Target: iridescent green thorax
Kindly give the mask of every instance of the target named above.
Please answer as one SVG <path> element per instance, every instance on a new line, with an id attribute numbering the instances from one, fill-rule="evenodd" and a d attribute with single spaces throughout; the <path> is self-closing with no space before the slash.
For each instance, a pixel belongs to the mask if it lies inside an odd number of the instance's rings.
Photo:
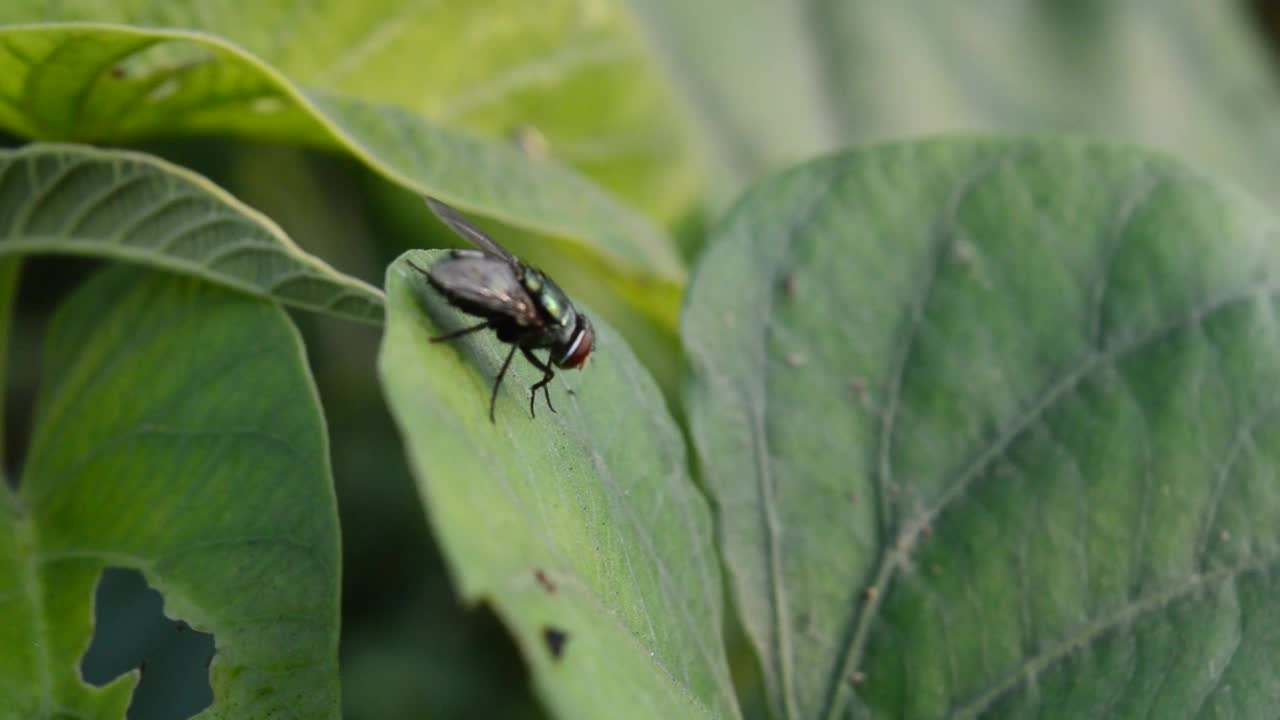
<path id="1" fill-rule="evenodd" d="M 558 286 L 539 271 L 532 268 L 526 268 L 522 280 L 524 287 L 536 301 L 547 318 L 566 330 L 574 327 L 576 320 L 576 312 L 565 294 Z"/>

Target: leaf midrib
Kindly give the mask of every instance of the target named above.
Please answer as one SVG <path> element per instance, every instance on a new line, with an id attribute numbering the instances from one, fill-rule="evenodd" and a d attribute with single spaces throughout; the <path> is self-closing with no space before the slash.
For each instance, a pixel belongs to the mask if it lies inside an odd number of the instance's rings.
<path id="1" fill-rule="evenodd" d="M 35 643 L 37 681 L 39 685 L 40 715 L 48 715 L 53 702 L 53 674 L 48 625 L 45 621 L 45 612 L 43 600 L 43 589 L 38 564 L 38 539 L 35 526 L 29 513 L 24 510 L 20 499 L 14 497 L 17 502 L 17 511 L 14 516 L 17 554 L 21 556 L 22 570 L 22 585 L 27 598 L 31 616 L 30 620 Z M 6 494 L 11 492 L 5 487 Z"/>

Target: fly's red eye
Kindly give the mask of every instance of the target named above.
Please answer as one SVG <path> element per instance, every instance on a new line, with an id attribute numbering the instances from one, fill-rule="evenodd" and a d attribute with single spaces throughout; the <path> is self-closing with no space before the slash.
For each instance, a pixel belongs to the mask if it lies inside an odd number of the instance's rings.
<path id="1" fill-rule="evenodd" d="M 557 364 L 566 368 L 581 369 L 585 364 L 593 348 L 593 329 L 587 317 L 579 315 L 580 321 L 578 329 L 570 346 L 561 360 Z"/>

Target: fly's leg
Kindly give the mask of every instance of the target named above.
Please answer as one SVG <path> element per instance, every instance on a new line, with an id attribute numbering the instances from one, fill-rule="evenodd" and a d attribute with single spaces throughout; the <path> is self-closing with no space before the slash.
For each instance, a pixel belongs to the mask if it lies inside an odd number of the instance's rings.
<path id="1" fill-rule="evenodd" d="M 430 338 L 430 342 L 434 343 L 450 341 L 490 327 L 490 321 L 485 321 L 481 323 L 454 331 L 441 336 Z"/>
<path id="2" fill-rule="evenodd" d="M 533 352 L 526 348 L 521 348 L 522 352 L 528 361 L 544 373 L 543 378 L 530 387 L 530 406 L 531 416 L 536 417 L 534 409 L 536 394 L 539 389 L 543 390 L 547 406 L 553 413 L 557 412 L 552 404 L 550 399 L 548 385 L 555 375 L 554 371 L 549 363 L 545 363 L 537 358 Z"/>
<path id="3" fill-rule="evenodd" d="M 512 360 L 516 350 L 516 346 L 512 345 L 511 350 L 506 357 L 495 380 L 491 395 L 489 412 L 491 423 L 495 423 L 495 415 L 494 411 L 497 395 L 499 388 Z"/>

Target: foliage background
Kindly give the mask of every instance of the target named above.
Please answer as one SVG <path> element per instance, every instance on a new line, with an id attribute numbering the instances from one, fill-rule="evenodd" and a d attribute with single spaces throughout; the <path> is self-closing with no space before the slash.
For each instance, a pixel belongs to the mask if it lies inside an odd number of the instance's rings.
<path id="1" fill-rule="evenodd" d="M 742 188 L 765 173 L 835 148 L 942 130 L 997 130 L 1086 133 L 1162 146 L 1270 201 L 1280 198 L 1280 110 L 1275 38 L 1280 14 L 1267 2 L 1053 2 L 1046 0 L 775 3 L 768 0 L 635 0 L 605 13 L 613 19 L 576 49 L 596 59 L 583 74 L 549 75 L 473 114 L 442 112 L 441 101 L 487 82 L 508 53 L 553 54 L 562 38 L 549 20 L 544 36 L 520 3 L 448 4 L 457 13 L 407 35 L 403 47 L 391 42 L 355 76 L 320 71 L 336 47 L 351 43 L 339 27 L 379 28 L 397 3 L 367 3 L 364 18 L 341 18 L 336 4 L 323 6 L 295 32 L 306 40 L 286 44 L 269 31 L 279 19 L 245 15 L 242 7 L 190 18 L 162 3 L 57 3 L 62 20 L 123 21 L 207 30 L 259 54 L 291 81 L 318 94 L 392 104 L 494 142 L 547 142 L 550 154 L 600 182 L 635 213 L 678 235 L 685 258 L 696 255 L 701 232 Z M 297 313 L 329 426 L 343 535 L 343 628 L 341 658 L 345 716 L 351 718 L 541 717 L 511 640 L 485 608 L 460 608 L 428 529 L 376 376 L 378 329 Z M 384 267 L 405 249 L 455 245 L 427 217 L 412 191 L 294 117 L 260 133 L 206 118 L 175 129 L 159 117 L 136 117 L 100 136 L 51 124 L 8 122 L 4 145 L 15 148 L 29 137 L 108 141 L 151 152 L 196 170 L 272 218 L 307 249 L 345 272 L 380 286 Z M 512 248 L 542 264 L 572 292 L 603 306 L 615 295 L 654 293 L 657 309 L 616 301 L 613 317 L 672 396 L 681 371 L 673 345 L 674 290 L 626 289 L 626 280 L 573 268 L 593 265 L 569 247 L 509 228 Z M 30 259 L 25 266 L 8 377 L 7 468 L 22 467 L 39 372 L 41 339 L 52 308 L 98 264 L 61 257 Z M 142 589 L 123 581 L 106 600 L 126 613 L 153 614 Z M 0 24 L 44 21 L 53 4 L 20 1 L 0 10 Z M 734 668 L 748 696 L 756 683 L 753 658 L 735 644 Z M 122 647 L 103 663 L 129 666 L 143 655 L 167 652 L 158 645 L 145 649 Z M 610 54 L 619 36 L 631 44 L 619 63 Z M 523 113 L 539 118 L 527 128 L 511 120 Z M 477 40 L 465 30 L 494 28 Z M 411 38 L 431 38 L 429 52 Z M 612 151 L 592 140 L 603 133 Z"/>

